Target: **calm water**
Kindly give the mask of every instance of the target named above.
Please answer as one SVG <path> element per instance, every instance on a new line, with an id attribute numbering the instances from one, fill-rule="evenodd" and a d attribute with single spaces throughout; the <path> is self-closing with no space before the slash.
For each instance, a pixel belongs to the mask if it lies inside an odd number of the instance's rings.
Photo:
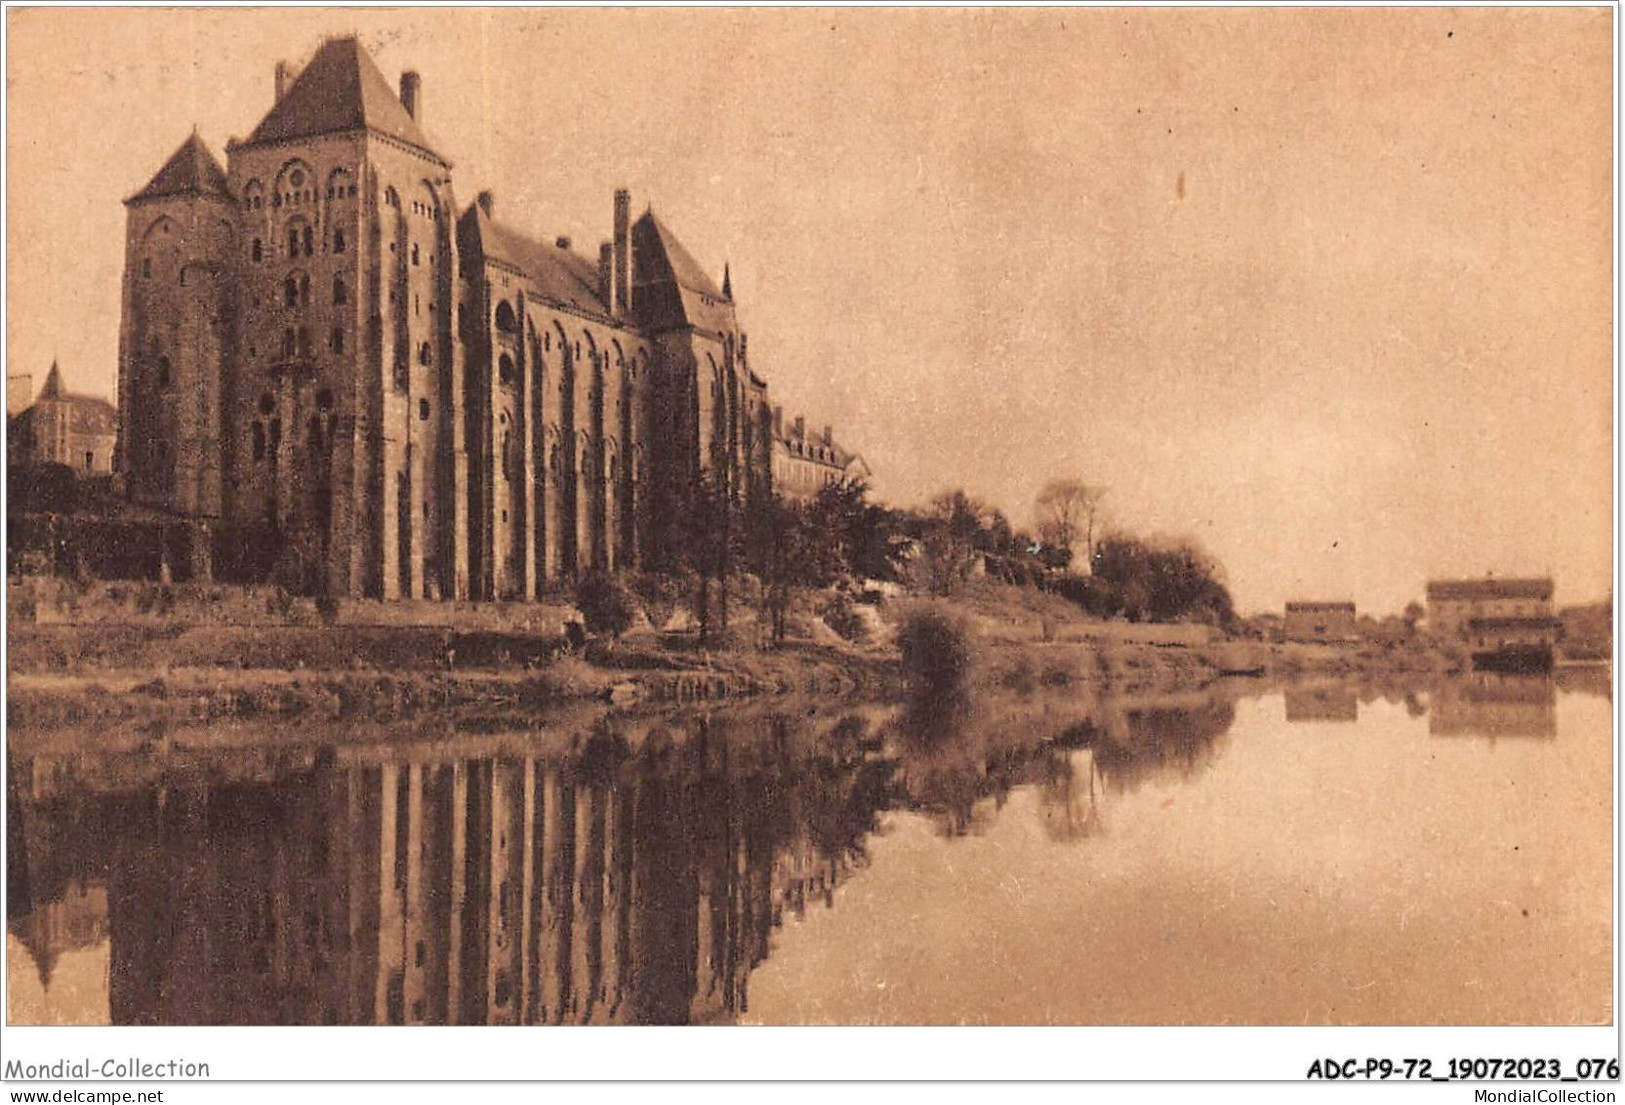
<path id="1" fill-rule="evenodd" d="M 1607 677 L 1566 676 L 1560 681 L 1478 677 L 1430 687 L 1312 684 L 1269 693 L 1246 683 L 1182 695 L 1093 695 L 1065 688 L 922 708 L 800 706 L 662 716 L 564 715 L 525 733 L 498 722 L 342 733 L 256 729 L 98 734 L 13 733 L 8 789 L 10 1019 L 25 1023 L 1257 1023 L 1599 1023 L 1610 1020 L 1612 751 Z"/>

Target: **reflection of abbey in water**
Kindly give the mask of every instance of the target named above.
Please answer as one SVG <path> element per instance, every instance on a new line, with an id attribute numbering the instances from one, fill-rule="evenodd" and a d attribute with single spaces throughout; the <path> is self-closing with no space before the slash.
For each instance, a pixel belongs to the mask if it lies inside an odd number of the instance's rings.
<path id="1" fill-rule="evenodd" d="M 1446 682 L 1434 691 L 1429 712 L 1429 733 L 1435 736 L 1509 736 L 1555 738 L 1557 731 L 1555 683 L 1550 678 L 1512 676 L 1481 673 L 1463 679 Z"/>
<path id="2" fill-rule="evenodd" d="M 792 791 L 773 764 L 729 764 L 730 750 L 701 737 L 669 751 L 628 758 L 607 740 L 573 761 L 526 757 L 438 758 L 426 747 L 406 761 L 385 762 L 373 751 L 322 755 L 307 768 L 270 782 L 174 785 L 92 799 L 55 795 L 46 779 L 21 779 L 32 800 L 12 803 L 18 892 L 7 916 L 43 975 L 61 949 L 111 937 L 109 1012 L 113 1023 L 671 1023 L 726 1018 L 744 1008 L 746 974 L 767 955 L 769 933 L 784 913 L 830 895 L 872 826 L 874 802 L 856 804 L 865 815 L 849 824 L 844 799 L 861 771 L 826 787 L 816 769 Z"/>
<path id="3" fill-rule="evenodd" d="M 50 1003 L 78 1023 L 654 1023 L 726 1021 L 745 1010 L 747 974 L 769 954 L 772 929 L 816 900 L 832 904 L 837 883 L 866 862 L 868 839 L 890 809 L 927 817 L 948 837 L 980 830 L 1017 790 L 1036 789 L 1046 834 L 1061 841 L 1099 835 L 1104 796 L 1205 770 L 1233 718 L 1232 704 L 1198 695 L 1071 696 L 1002 700 L 946 721 L 878 707 L 824 720 L 755 715 L 663 720 L 599 719 L 573 737 L 584 752 L 536 756 L 532 737 L 462 735 L 426 742 L 351 740 L 340 750 L 255 745 L 216 752 L 12 758 L 8 780 L 8 927 L 30 956 Z M 66 950 L 102 947 L 112 967 L 93 1008 L 50 993 L 50 968 Z"/>

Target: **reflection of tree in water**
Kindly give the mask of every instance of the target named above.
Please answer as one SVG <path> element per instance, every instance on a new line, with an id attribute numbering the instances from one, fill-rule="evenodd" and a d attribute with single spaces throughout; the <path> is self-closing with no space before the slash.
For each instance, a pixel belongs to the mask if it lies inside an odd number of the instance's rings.
<path id="1" fill-rule="evenodd" d="M 1060 841 L 1074 841 L 1102 835 L 1105 830 L 1097 787 L 1098 767 L 1093 751 L 1066 752 L 1056 748 L 1046 760 L 1049 771 L 1039 793 L 1043 809 L 1045 830 L 1051 838 Z M 1081 770 L 1084 780 L 1078 779 Z"/>
<path id="2" fill-rule="evenodd" d="M 1204 697 L 1172 704 L 1124 698 L 1089 705 L 1082 717 L 1035 711 L 1028 701 L 997 697 L 969 698 L 962 696 L 933 696 L 908 702 L 898 720 L 898 786 L 908 807 L 933 816 L 944 835 L 956 836 L 979 831 L 996 815 L 1013 789 L 1033 785 L 1045 807 L 1045 829 L 1058 839 L 1080 839 L 1100 832 L 1102 825 L 1094 791 L 1098 780 L 1119 791 L 1169 771 L 1186 778 L 1206 768 L 1216 754 L 1216 742 L 1235 720 L 1231 701 Z M 1089 754 L 1076 762 L 1069 751 L 1088 748 Z M 1077 779 L 1080 762 L 1088 769 L 1084 780 Z"/>
<path id="3" fill-rule="evenodd" d="M 1228 700 L 1215 698 L 1197 706 L 1165 706 L 1125 707 L 1114 721 L 1097 732 L 1093 745 L 1094 763 L 1105 782 L 1118 792 L 1134 790 L 1148 781 L 1172 777 L 1188 779 L 1210 766 L 1221 747 L 1219 738 L 1226 734 L 1234 722 L 1234 705 Z"/>

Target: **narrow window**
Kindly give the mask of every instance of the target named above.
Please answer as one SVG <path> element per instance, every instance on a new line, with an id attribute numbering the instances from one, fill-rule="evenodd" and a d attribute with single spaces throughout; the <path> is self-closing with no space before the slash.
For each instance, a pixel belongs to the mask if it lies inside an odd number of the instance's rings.
<path id="1" fill-rule="evenodd" d="M 338 327 L 333 327 L 331 334 L 331 348 L 334 353 L 342 354 L 344 351 L 344 333 L 342 329 Z"/>
<path id="2" fill-rule="evenodd" d="M 298 331 L 297 347 L 299 356 L 304 357 L 309 357 L 310 353 L 309 329 L 305 327 L 300 327 Z"/>
<path id="3" fill-rule="evenodd" d="M 160 357 L 157 362 L 158 376 L 158 383 L 160 388 L 166 388 L 170 385 L 171 369 L 171 365 L 168 357 Z"/>
<path id="4" fill-rule="evenodd" d="M 425 342 L 420 346 L 419 357 L 420 364 L 424 366 L 431 366 L 433 362 L 433 358 L 432 349 L 430 343 Z"/>
<path id="5" fill-rule="evenodd" d="M 346 248 L 344 232 L 342 229 L 335 229 L 333 235 L 333 252 L 338 253 L 344 253 Z"/>
<path id="6" fill-rule="evenodd" d="M 305 256 L 310 257 L 313 253 L 313 229 L 308 226 L 303 231 L 304 252 Z"/>
<path id="7" fill-rule="evenodd" d="M 263 247 L 261 239 L 255 238 L 252 243 L 251 252 L 251 258 L 254 263 L 261 263 L 263 256 Z"/>
<path id="8" fill-rule="evenodd" d="M 142 259 L 142 277 L 145 279 L 150 279 L 152 270 L 151 259 L 150 257 Z"/>
<path id="9" fill-rule="evenodd" d="M 252 425 L 252 455 L 255 462 L 263 461 L 266 450 L 266 439 L 264 423 L 256 420 Z"/>
<path id="10" fill-rule="evenodd" d="M 333 284 L 333 301 L 335 305 L 344 305 L 347 301 L 347 288 L 342 276 L 335 276 Z"/>
<path id="11" fill-rule="evenodd" d="M 308 306 L 310 298 L 310 283 L 308 274 L 300 277 L 299 294 L 300 301 L 302 305 Z"/>
<path id="12" fill-rule="evenodd" d="M 294 277 L 290 276 L 285 280 L 283 289 L 285 306 L 292 307 L 297 305 L 298 301 L 298 284 Z"/>
<path id="13" fill-rule="evenodd" d="M 412 264 L 415 266 L 420 264 L 420 255 L 418 243 L 413 243 L 412 248 Z"/>
<path id="14" fill-rule="evenodd" d="M 291 258 L 297 256 L 299 251 L 298 228 L 291 227 L 288 232 L 289 245 L 288 246 L 288 256 Z"/>
<path id="15" fill-rule="evenodd" d="M 419 399 L 419 415 L 420 421 L 428 421 L 430 414 L 430 405 L 427 399 Z"/>
<path id="16" fill-rule="evenodd" d="M 84 454 L 85 458 L 85 467 L 87 471 L 93 469 L 94 457 L 93 452 L 87 452 Z"/>

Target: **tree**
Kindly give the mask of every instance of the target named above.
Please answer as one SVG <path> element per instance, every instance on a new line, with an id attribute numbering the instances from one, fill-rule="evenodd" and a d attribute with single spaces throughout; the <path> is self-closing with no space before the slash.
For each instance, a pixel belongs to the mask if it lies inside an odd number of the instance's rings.
<path id="1" fill-rule="evenodd" d="M 1069 561 L 1077 563 L 1081 551 L 1083 564 L 1093 566 L 1094 534 L 1100 503 L 1106 492 L 1106 488 L 1087 484 L 1077 479 L 1063 478 L 1049 481 L 1039 493 L 1035 501 L 1040 538 L 1044 543 L 1064 550 Z"/>
<path id="2" fill-rule="evenodd" d="M 595 570 L 582 578 L 576 588 L 576 602 L 585 620 L 587 628 L 596 634 L 607 634 L 616 640 L 633 624 L 636 608 L 636 598 L 621 578 L 607 571 Z"/>

